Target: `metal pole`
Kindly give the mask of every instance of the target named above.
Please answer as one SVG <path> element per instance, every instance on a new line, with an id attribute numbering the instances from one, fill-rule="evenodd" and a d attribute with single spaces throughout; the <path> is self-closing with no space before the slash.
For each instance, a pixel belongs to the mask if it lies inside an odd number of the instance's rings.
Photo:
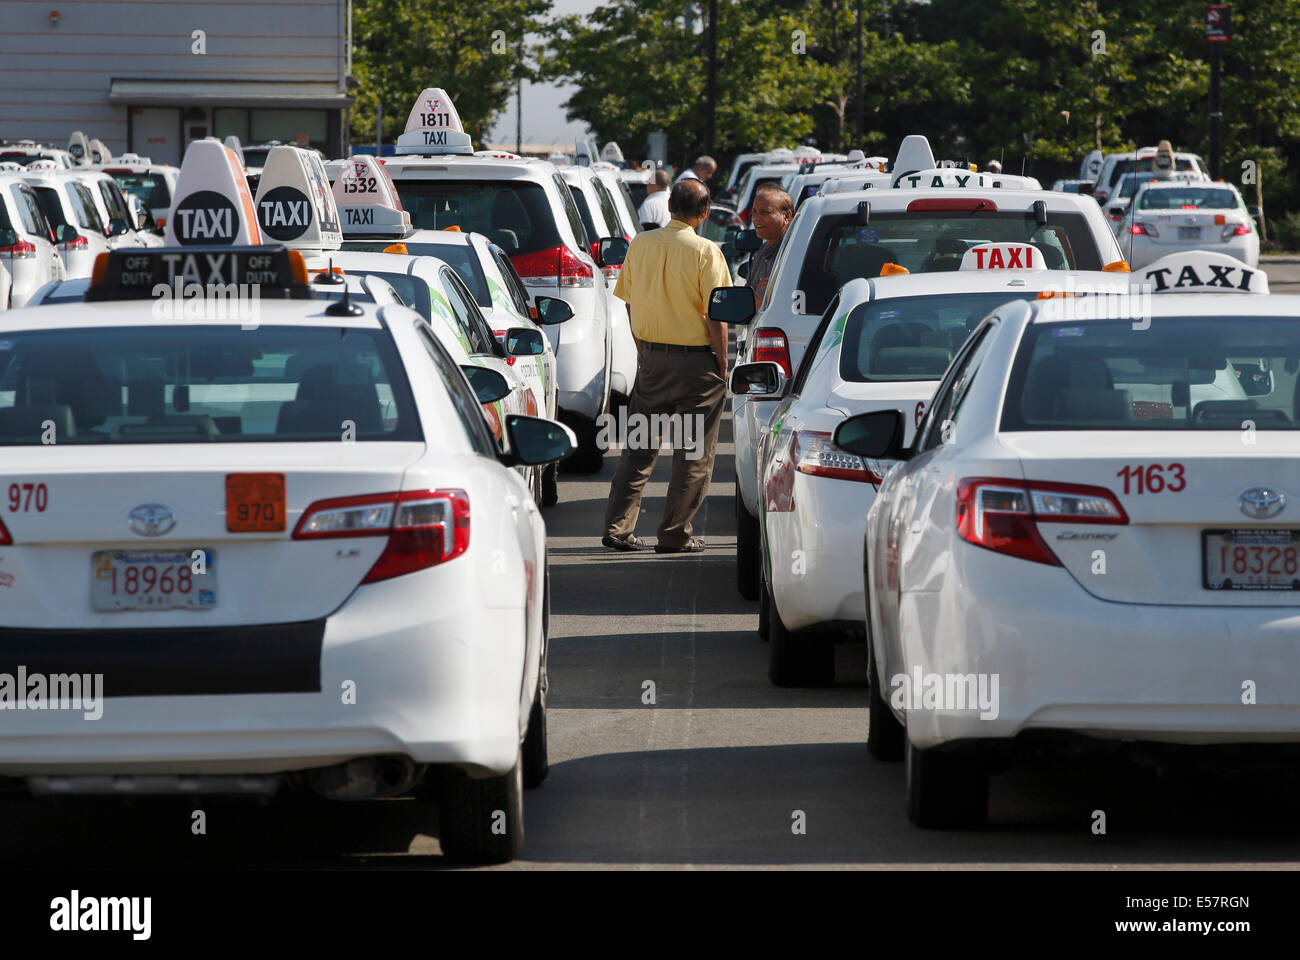
<path id="1" fill-rule="evenodd" d="M 715 151 L 715 122 L 717 71 L 717 0 L 710 0 L 709 9 L 708 38 L 708 65 L 706 99 L 705 153 L 712 156 Z"/>
<path id="2" fill-rule="evenodd" d="M 862 0 L 857 0 L 856 12 L 857 18 L 856 63 L 856 134 L 855 147 L 862 147 L 864 140 L 864 114 L 862 69 L 863 41 L 863 25 Z"/>
<path id="3" fill-rule="evenodd" d="M 382 128 L 383 110 L 382 99 L 377 103 L 376 126 L 376 156 L 382 156 Z"/>
<path id="4" fill-rule="evenodd" d="M 1210 116 L 1210 173 L 1212 179 L 1219 179 L 1221 175 L 1221 149 L 1220 124 L 1222 115 L 1220 93 L 1220 80 L 1221 66 L 1220 43 L 1213 43 L 1211 51 Z"/>
<path id="5" fill-rule="evenodd" d="M 517 80 L 516 95 L 516 153 L 522 156 L 522 109 L 521 105 L 522 97 L 522 77 Z"/>

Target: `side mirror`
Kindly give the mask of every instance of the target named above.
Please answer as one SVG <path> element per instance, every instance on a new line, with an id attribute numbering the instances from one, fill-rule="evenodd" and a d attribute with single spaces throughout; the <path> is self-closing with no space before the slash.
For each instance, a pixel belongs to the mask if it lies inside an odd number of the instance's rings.
<path id="1" fill-rule="evenodd" d="M 112 237 L 121 236 L 131 232 L 131 228 L 128 222 L 122 218 L 114 218 L 110 220 L 107 231 L 107 236 Z"/>
<path id="2" fill-rule="evenodd" d="M 1125 207 L 1118 205 L 1113 205 L 1108 208 L 1108 213 L 1112 216 L 1118 219 L 1123 217 L 1125 212 Z"/>
<path id="3" fill-rule="evenodd" d="M 783 368 L 777 363 L 770 361 L 739 364 L 733 369 L 730 381 L 730 388 L 733 395 L 761 399 L 777 399 L 784 395 L 788 379 Z"/>
<path id="4" fill-rule="evenodd" d="M 537 313 L 536 322 L 542 325 L 551 325 L 561 323 L 571 318 L 574 314 L 571 306 L 565 301 L 559 298 L 541 296 L 536 298 L 535 305 Z"/>
<path id="5" fill-rule="evenodd" d="M 461 367 L 480 404 L 495 402 L 502 399 L 508 395 L 510 391 L 509 385 L 504 376 L 492 369 L 466 364 Z"/>
<path id="6" fill-rule="evenodd" d="M 600 238 L 598 250 L 598 265 L 602 267 L 621 265 L 625 260 L 629 245 L 627 240 L 621 237 Z"/>
<path id="7" fill-rule="evenodd" d="M 748 279 L 750 271 L 750 264 L 748 260 L 747 261 L 739 265 L 737 269 L 737 275 L 743 279 Z"/>
<path id="8" fill-rule="evenodd" d="M 724 258 L 730 261 L 734 260 L 737 256 L 737 252 L 733 241 L 728 240 L 722 242 L 719 246 Z"/>
<path id="9" fill-rule="evenodd" d="M 736 249 L 743 253 L 751 253 L 761 249 L 764 243 L 757 233 L 755 229 L 747 229 L 737 233 L 735 240 Z"/>
<path id="10" fill-rule="evenodd" d="M 753 291 L 747 287 L 716 287 L 711 293 L 708 306 L 708 315 L 711 320 L 729 324 L 747 324 L 752 320 L 756 312 Z"/>
<path id="11" fill-rule="evenodd" d="M 61 243 L 69 243 L 74 242 L 81 236 L 76 226 L 71 224 L 65 223 L 60 225 L 56 229 L 56 242 Z"/>
<path id="12" fill-rule="evenodd" d="M 569 427 L 556 421 L 543 418 L 513 414 L 505 416 L 505 432 L 509 442 L 509 451 L 499 455 L 501 462 L 508 466 L 542 464 L 550 463 L 566 457 L 576 450 L 578 445 L 576 436 Z"/>
<path id="13" fill-rule="evenodd" d="M 840 424 L 833 436 L 833 442 L 845 451 L 867 459 L 906 460 L 910 454 L 903 444 L 905 429 L 903 414 L 896 410 L 882 410 L 857 415 L 849 418 Z"/>
<path id="14" fill-rule="evenodd" d="M 507 330 L 505 338 L 505 347 L 508 355 L 518 357 L 536 356 L 545 353 L 545 340 L 541 331 L 535 328 L 515 327 Z"/>

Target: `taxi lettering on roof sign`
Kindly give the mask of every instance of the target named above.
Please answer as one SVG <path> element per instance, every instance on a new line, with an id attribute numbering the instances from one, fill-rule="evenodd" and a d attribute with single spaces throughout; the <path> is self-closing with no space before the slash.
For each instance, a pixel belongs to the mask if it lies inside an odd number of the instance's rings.
<path id="1" fill-rule="evenodd" d="M 409 114 L 404 133 L 399 136 L 396 145 L 396 154 L 472 154 L 473 150 L 471 137 L 463 131 L 462 124 L 453 102 L 441 88 L 426 88 L 416 99 Z"/>
<path id="2" fill-rule="evenodd" d="M 256 286 L 260 298 L 312 299 L 314 295 L 305 283 L 306 272 L 299 254 L 277 245 L 248 247 L 197 246 L 188 250 L 177 248 L 125 248 L 102 254 L 103 268 L 97 261 L 94 278 L 85 295 L 85 301 L 149 299 L 162 291 L 155 289 L 160 285 L 170 288 L 175 284 L 204 286 L 236 284 Z"/>
<path id="3" fill-rule="evenodd" d="M 1203 251 L 1190 251 L 1166 256 L 1133 273 L 1130 281 L 1136 286 L 1146 287 L 1153 293 L 1236 293 L 1269 294 L 1268 276 L 1262 271 L 1226 254 Z"/>
<path id="4" fill-rule="evenodd" d="M 1039 271 L 1047 269 L 1041 252 L 1034 245 L 1000 242 L 978 244 L 968 249 L 963 256 L 959 270 L 1008 270 Z"/>
<path id="5" fill-rule="evenodd" d="M 168 219 L 165 238 L 166 245 L 256 245 L 263 242 L 244 172 L 233 152 L 216 140 L 197 140 L 190 143 L 183 159 L 175 193 L 177 200 Z"/>
<path id="6" fill-rule="evenodd" d="M 338 175 L 333 185 L 333 192 L 342 220 L 342 228 L 345 235 L 404 235 L 410 230 L 410 217 L 402 208 L 399 196 L 388 172 L 380 159 L 372 155 L 356 155 L 337 165 Z"/>
<path id="7" fill-rule="evenodd" d="M 272 238 L 299 248 L 317 250 L 338 248 L 342 240 L 338 210 L 322 162 L 316 153 L 293 146 L 283 145 L 272 148 L 266 159 L 259 184 L 256 205 L 258 220 L 263 231 Z"/>

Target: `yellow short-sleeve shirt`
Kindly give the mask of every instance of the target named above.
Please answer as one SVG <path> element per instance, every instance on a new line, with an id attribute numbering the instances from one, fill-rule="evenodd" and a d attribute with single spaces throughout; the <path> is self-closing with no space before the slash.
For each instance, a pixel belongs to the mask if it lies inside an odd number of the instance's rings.
<path id="1" fill-rule="evenodd" d="M 732 286 L 731 277 L 724 255 L 716 244 L 700 236 L 686 223 L 673 219 L 667 227 L 642 232 L 632 240 L 614 292 L 617 297 L 630 305 L 632 330 L 637 338 L 645 341 L 689 345 L 709 345 L 707 306 L 713 288 Z"/>

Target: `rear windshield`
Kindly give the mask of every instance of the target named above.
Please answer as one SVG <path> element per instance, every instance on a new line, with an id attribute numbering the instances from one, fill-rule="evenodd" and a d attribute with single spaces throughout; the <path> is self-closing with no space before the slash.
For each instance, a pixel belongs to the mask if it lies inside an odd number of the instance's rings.
<path id="1" fill-rule="evenodd" d="M 441 229 L 454 225 L 466 232 L 477 232 L 486 235 L 511 255 L 530 253 L 557 247 L 562 243 L 544 188 L 538 184 L 520 181 L 426 180 L 398 179 L 395 183 L 404 209 L 410 212 L 412 227 L 424 229 Z"/>
<path id="2" fill-rule="evenodd" d="M 308 327 L 189 325 L 7 332 L 0 341 L 0 445 L 25 446 L 48 442 L 48 421 L 53 421 L 58 444 L 339 441 L 349 422 L 356 441 L 422 440 L 410 389 L 390 334 L 383 330 L 321 326 Z"/>
<path id="3" fill-rule="evenodd" d="M 856 214 L 824 216 L 815 228 L 804 256 L 798 287 L 806 296 L 805 314 L 822 314 L 837 290 L 853 278 L 878 276 L 884 263 L 897 263 L 914 273 L 958 270 L 964 252 L 971 246 L 987 242 L 1033 243 L 1041 252 L 1049 269 L 1100 270 L 1104 265 L 1093 233 L 1083 214 L 1071 212 L 1048 212 L 1046 225 L 1039 227 L 1031 211 L 884 213 L 871 212 L 869 226 L 860 225 Z"/>
<path id="4" fill-rule="evenodd" d="M 245 163 L 245 167 L 263 167 L 271 148 L 268 147 L 264 148 L 242 148 Z"/>
<path id="5" fill-rule="evenodd" d="M 942 295 L 893 299 L 860 304 L 852 310 L 846 321 L 840 356 L 840 378 L 852 382 L 931 381 L 940 380 L 955 354 L 984 317 L 1007 301 L 1034 299 L 1038 292 L 1021 290 L 1014 292 Z"/>
<path id="6" fill-rule="evenodd" d="M 1141 197 L 1138 205 L 1139 209 L 1171 210 L 1194 209 L 1236 209 L 1238 205 L 1237 197 L 1231 190 L 1220 187 L 1200 186 L 1189 186 L 1185 188 L 1164 188 L 1147 190 Z"/>
<path id="7" fill-rule="evenodd" d="M 172 200 L 169 188 L 164 177 L 160 174 L 140 172 L 115 172 L 111 174 L 121 188 L 126 192 L 135 196 L 152 209 L 166 209 L 170 207 Z"/>
<path id="8" fill-rule="evenodd" d="M 1146 329 L 1129 319 L 1072 324 L 1066 322 L 1033 324 L 1026 330 L 1009 379 L 1001 429 L 1005 431 L 1042 430 L 1232 430 L 1296 430 L 1300 401 L 1300 327 L 1293 318 L 1242 318 L 1225 314 L 1212 317 L 1153 318 Z"/>
<path id="9" fill-rule="evenodd" d="M 58 160 L 57 156 L 53 154 L 34 153 L 30 153 L 15 151 L 0 151 L 0 162 L 14 162 L 19 164 L 25 166 L 40 160 L 49 159 Z"/>
<path id="10" fill-rule="evenodd" d="M 1140 159 L 1117 160 L 1110 176 L 1110 183 L 1114 185 L 1123 174 L 1134 172 L 1149 172 L 1155 170 L 1155 157 L 1149 157 Z M 1181 171 L 1190 171 L 1199 169 L 1191 158 L 1175 158 L 1175 169 Z"/>
<path id="11" fill-rule="evenodd" d="M 476 302 L 482 307 L 490 308 L 492 304 L 485 276 L 477 256 L 469 245 L 425 243 L 415 243 L 408 241 L 363 241 L 345 240 L 343 246 L 347 250 L 363 252 L 381 252 L 394 242 L 401 242 L 412 256 L 431 256 L 439 258 L 453 268 L 474 294 Z M 354 272 L 375 273 L 370 270 L 360 270 Z"/>

